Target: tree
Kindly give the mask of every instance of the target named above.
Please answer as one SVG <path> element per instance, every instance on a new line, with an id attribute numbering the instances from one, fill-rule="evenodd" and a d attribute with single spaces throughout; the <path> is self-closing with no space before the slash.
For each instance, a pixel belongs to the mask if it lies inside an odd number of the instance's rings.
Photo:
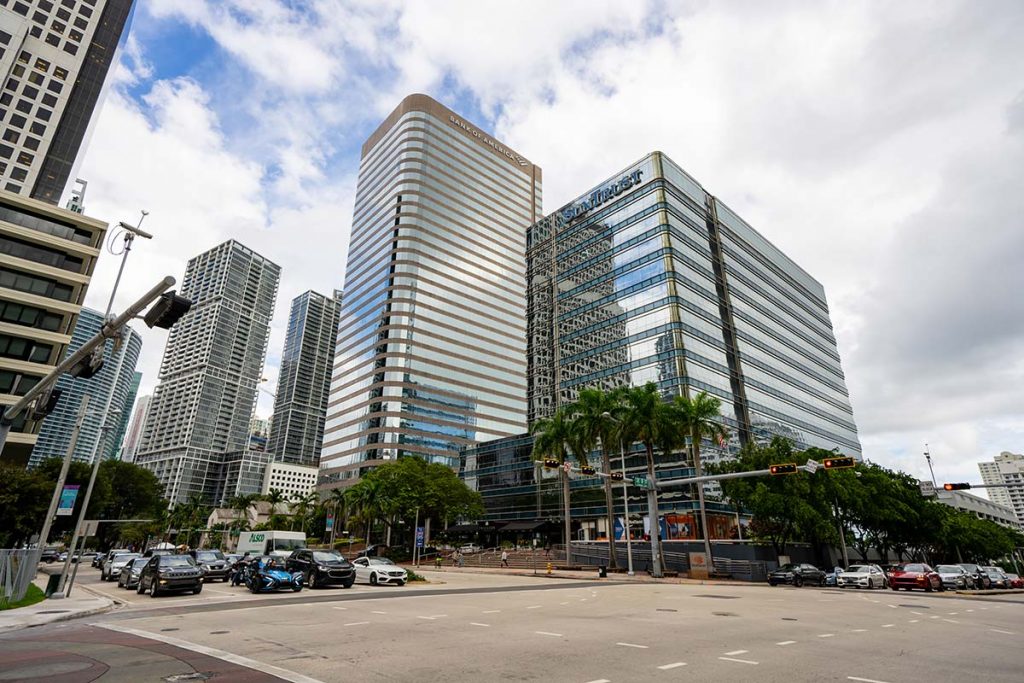
<path id="1" fill-rule="evenodd" d="M 314 490 L 306 494 L 296 494 L 292 497 L 294 518 L 297 518 L 300 524 L 300 531 L 305 532 L 310 515 L 319 504 L 319 496 Z"/>
<path id="2" fill-rule="evenodd" d="M 716 397 L 709 395 L 706 391 L 702 391 L 692 398 L 685 395 L 676 397 L 674 403 L 675 415 L 683 432 L 690 437 L 693 464 L 697 478 L 703 475 L 703 470 L 700 455 L 701 442 L 705 437 L 723 444 L 728 438 L 728 431 L 720 422 L 721 401 Z M 709 566 L 713 568 L 713 559 L 707 523 L 703 484 L 697 484 L 701 529 Z"/>
<path id="3" fill-rule="evenodd" d="M 32 535 L 39 533 L 54 489 L 54 482 L 50 481 L 36 470 L 27 470 L 18 465 L 12 465 L 0 460 L 0 548 L 11 548 L 27 544 Z"/>
<path id="4" fill-rule="evenodd" d="M 287 496 L 279 489 L 275 488 L 271 488 L 266 495 L 262 497 L 264 501 L 269 503 L 272 506 L 270 511 L 271 515 L 278 513 L 278 506 L 287 502 Z"/>
<path id="5" fill-rule="evenodd" d="M 556 411 L 552 417 L 536 421 L 530 430 L 535 436 L 533 447 L 533 460 L 554 459 L 562 466 L 566 463 L 569 452 L 572 451 L 582 466 L 587 464 L 585 449 L 580 443 L 579 435 L 572 430 L 570 417 L 564 408 Z M 564 525 L 564 538 L 567 560 L 570 560 L 571 539 L 570 492 L 569 474 L 565 467 L 561 467 Z"/>
<path id="6" fill-rule="evenodd" d="M 589 452 L 595 445 L 600 447 L 603 469 L 606 474 L 611 472 L 611 466 L 609 450 L 615 441 L 622 411 L 622 390 L 615 390 L 608 392 L 593 388 L 581 390 L 576 403 L 569 409 L 572 415 L 572 426 L 583 449 Z M 613 569 L 617 569 L 614 529 L 614 510 L 611 479 L 604 476 L 603 481 L 607 520 L 609 555 L 609 566 Z"/>

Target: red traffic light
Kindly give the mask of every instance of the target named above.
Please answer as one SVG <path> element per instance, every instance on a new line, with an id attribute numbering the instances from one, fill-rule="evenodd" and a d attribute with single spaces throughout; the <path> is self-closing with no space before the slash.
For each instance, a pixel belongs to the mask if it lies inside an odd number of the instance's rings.
<path id="1" fill-rule="evenodd" d="M 823 461 L 823 467 L 826 469 L 851 468 L 857 465 L 855 458 L 849 457 L 839 457 L 837 458 L 828 458 Z"/>
<path id="2" fill-rule="evenodd" d="M 787 464 L 780 464 L 772 465 L 769 467 L 771 475 L 793 474 L 797 472 L 799 467 L 794 463 L 789 463 Z"/>
<path id="3" fill-rule="evenodd" d="M 946 491 L 963 490 L 970 489 L 971 485 L 968 483 L 946 483 L 943 487 Z"/>

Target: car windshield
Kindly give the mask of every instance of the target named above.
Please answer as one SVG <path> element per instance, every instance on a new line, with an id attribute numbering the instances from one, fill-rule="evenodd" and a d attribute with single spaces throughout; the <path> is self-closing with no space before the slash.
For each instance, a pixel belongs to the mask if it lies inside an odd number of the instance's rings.
<path id="1" fill-rule="evenodd" d="M 954 565 L 940 565 L 935 569 L 940 573 L 961 573 L 961 567 Z"/>
<path id="2" fill-rule="evenodd" d="M 868 573 L 870 570 L 868 566 L 862 565 L 852 565 L 847 571 L 851 573 Z"/>
<path id="3" fill-rule="evenodd" d="M 160 567 L 183 567 L 194 566 L 194 562 L 190 556 L 180 555 L 166 555 L 161 558 L 160 563 Z"/>
<path id="4" fill-rule="evenodd" d="M 140 556 L 141 557 L 134 558 L 131 563 L 131 568 L 142 568 L 145 564 L 149 562 L 149 558 L 145 558 Z"/>
<path id="5" fill-rule="evenodd" d="M 322 562 L 326 563 L 341 562 L 345 560 L 341 555 L 336 553 L 315 551 L 313 554 L 313 558 L 315 562 Z"/>
<path id="6" fill-rule="evenodd" d="M 395 563 L 389 559 L 385 558 L 373 558 L 369 560 L 369 564 L 380 565 L 394 565 Z"/>
<path id="7" fill-rule="evenodd" d="M 780 566 L 779 569 L 781 571 L 792 571 L 798 569 L 800 565 L 789 563 L 791 564 L 785 564 Z"/>
<path id="8" fill-rule="evenodd" d="M 961 564 L 960 566 L 970 572 L 977 572 L 979 569 L 978 565 L 970 564 Z"/>
<path id="9" fill-rule="evenodd" d="M 909 572 L 915 572 L 922 573 L 927 571 L 924 565 L 920 564 L 909 564 L 903 565 L 900 569 L 900 571 Z"/>
<path id="10" fill-rule="evenodd" d="M 140 557 L 140 555 L 136 553 L 128 553 L 124 554 L 119 554 L 114 556 L 113 562 L 117 563 L 122 562 L 126 563 L 131 560 L 135 558 Z"/>
<path id="11" fill-rule="evenodd" d="M 273 549 L 276 551 L 288 551 L 300 549 L 305 549 L 306 545 L 305 540 L 301 539 L 287 539 L 275 538 L 273 541 Z"/>
<path id="12" fill-rule="evenodd" d="M 196 554 L 196 559 L 201 562 L 210 562 L 222 560 L 224 559 L 223 555 L 218 551 L 198 551 Z"/>

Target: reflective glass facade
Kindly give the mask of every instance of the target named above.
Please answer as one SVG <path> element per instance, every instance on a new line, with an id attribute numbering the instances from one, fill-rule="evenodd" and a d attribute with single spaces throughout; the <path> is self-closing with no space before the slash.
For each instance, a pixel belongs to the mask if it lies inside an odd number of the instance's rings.
<path id="1" fill-rule="evenodd" d="M 420 94 L 406 98 L 364 145 L 357 194 L 321 462 L 324 483 L 346 484 L 376 463 L 411 453 L 456 467 L 460 447 L 521 432 L 526 428 L 525 229 L 540 217 L 540 169 L 432 99 Z"/>

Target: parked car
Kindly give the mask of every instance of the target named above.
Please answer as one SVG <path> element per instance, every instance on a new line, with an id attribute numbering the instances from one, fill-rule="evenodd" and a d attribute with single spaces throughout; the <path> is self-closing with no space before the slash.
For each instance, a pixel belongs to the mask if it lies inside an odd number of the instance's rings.
<path id="1" fill-rule="evenodd" d="M 131 550 L 126 548 L 119 548 L 117 549 L 111 549 L 105 552 L 100 552 L 93 558 L 92 563 L 93 568 L 102 569 L 103 565 L 107 559 L 111 558 L 114 554 L 131 552 Z"/>
<path id="2" fill-rule="evenodd" d="M 991 586 L 995 588 L 1004 589 L 1010 588 L 1010 583 L 1008 577 L 1000 568 L 992 566 L 984 566 L 980 568 L 987 574 L 991 582 Z"/>
<path id="3" fill-rule="evenodd" d="M 965 568 L 959 565 L 938 565 L 935 569 L 939 574 L 945 588 L 955 590 L 966 589 L 973 585 L 973 579 Z"/>
<path id="4" fill-rule="evenodd" d="M 1018 574 L 1012 573 L 1008 573 L 1007 576 L 1010 581 L 1010 588 L 1020 589 L 1024 588 L 1024 578 L 1021 578 Z"/>
<path id="5" fill-rule="evenodd" d="M 285 566 L 285 562 L 276 556 L 265 555 L 256 557 L 248 563 L 246 570 L 246 584 L 251 592 L 255 593 L 268 592 L 284 589 L 289 589 L 296 592 L 302 591 L 303 583 L 303 576 L 302 572 L 289 571 Z"/>
<path id="6" fill-rule="evenodd" d="M 837 580 L 838 576 L 844 571 L 842 567 L 837 566 L 831 571 L 826 574 L 826 580 L 825 585 L 834 587 L 838 585 Z"/>
<path id="7" fill-rule="evenodd" d="M 56 561 L 58 561 L 63 553 L 57 548 L 45 548 L 41 551 L 40 560 L 38 561 L 50 564 Z"/>
<path id="8" fill-rule="evenodd" d="M 482 551 L 482 547 L 476 544 L 471 543 L 460 546 L 459 551 L 463 554 L 470 554 L 477 553 Z"/>
<path id="9" fill-rule="evenodd" d="M 176 554 L 158 554 L 151 557 L 140 573 L 137 589 L 138 594 L 148 592 L 154 598 L 168 591 L 191 590 L 194 594 L 198 594 L 202 591 L 203 581 L 203 570 L 197 566 L 194 559 L 190 555 Z"/>
<path id="10" fill-rule="evenodd" d="M 960 567 L 964 568 L 972 580 L 972 584 L 971 588 L 978 589 L 987 589 L 991 587 L 991 581 L 986 572 L 977 564 L 963 563 L 959 563 Z"/>
<path id="11" fill-rule="evenodd" d="M 921 563 L 909 563 L 900 565 L 889 574 L 889 580 L 890 586 L 894 591 L 902 588 L 908 591 L 918 587 L 928 592 L 944 590 L 943 582 L 939 574 L 929 565 Z"/>
<path id="12" fill-rule="evenodd" d="M 132 553 L 119 553 L 114 555 L 104 562 L 101 572 L 101 581 L 110 581 L 119 577 L 124 567 L 132 560 L 141 556 L 137 553 Z"/>
<path id="13" fill-rule="evenodd" d="M 152 557 L 160 555 L 170 555 L 179 554 L 177 550 L 169 548 L 149 548 L 144 551 L 143 557 Z"/>
<path id="14" fill-rule="evenodd" d="M 781 566 L 768 575 L 768 583 L 773 586 L 780 584 L 791 584 L 795 587 L 799 587 L 805 584 L 820 586 L 825 585 L 825 572 L 809 564 L 803 563 L 789 563 Z"/>
<path id="15" fill-rule="evenodd" d="M 293 572 L 302 572 L 304 583 L 311 589 L 319 588 L 329 585 L 341 585 L 345 588 L 350 588 L 355 580 L 355 570 L 352 564 L 336 551 L 317 551 L 305 549 L 294 551 L 286 562 L 286 570 Z"/>
<path id="16" fill-rule="evenodd" d="M 229 578 L 231 564 L 228 563 L 224 554 L 219 550 L 214 550 L 201 549 L 197 550 L 192 550 L 188 553 L 204 571 L 204 581 L 209 582 L 215 580 L 226 582 Z"/>
<path id="17" fill-rule="evenodd" d="M 841 588 L 851 587 L 872 589 L 876 588 L 880 588 L 884 589 L 888 584 L 888 580 L 884 572 L 879 566 L 872 564 L 864 564 L 860 565 L 853 565 L 837 576 L 837 585 Z"/>
<path id="18" fill-rule="evenodd" d="M 356 580 L 366 581 L 372 585 L 385 584 L 396 584 L 400 586 L 405 585 L 408 579 L 407 572 L 388 558 L 368 558 L 364 557 L 355 559 L 352 563 L 355 568 Z"/>
<path id="19" fill-rule="evenodd" d="M 118 578 L 118 586 L 127 589 L 132 589 L 137 588 L 142 570 L 148 563 L 151 559 L 138 556 L 134 558 L 122 569 Z"/>

